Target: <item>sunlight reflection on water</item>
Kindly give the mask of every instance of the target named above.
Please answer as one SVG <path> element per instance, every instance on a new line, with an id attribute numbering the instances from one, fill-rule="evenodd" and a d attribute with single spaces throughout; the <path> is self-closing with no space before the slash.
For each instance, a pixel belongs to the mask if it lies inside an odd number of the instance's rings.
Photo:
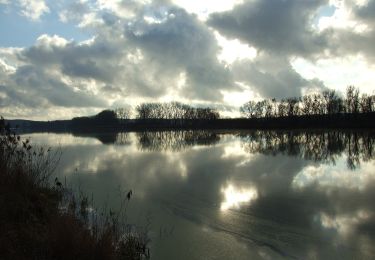
<path id="1" fill-rule="evenodd" d="M 243 205 L 249 205 L 251 201 L 252 201 L 258 198 L 258 193 L 255 187 L 244 188 L 240 188 L 235 186 L 232 184 L 228 184 L 227 186 L 222 188 L 221 191 L 224 195 L 224 200 L 221 204 L 220 208 L 223 212 L 224 211 L 231 209 L 238 209 Z"/>

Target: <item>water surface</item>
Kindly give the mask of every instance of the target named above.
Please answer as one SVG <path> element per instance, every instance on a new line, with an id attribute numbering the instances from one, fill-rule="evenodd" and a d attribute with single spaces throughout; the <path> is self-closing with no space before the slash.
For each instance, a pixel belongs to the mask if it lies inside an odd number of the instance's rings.
<path id="1" fill-rule="evenodd" d="M 375 134 L 368 132 L 229 132 L 157 132 L 79 135 L 67 134 L 28 134 L 34 143 L 62 149 L 63 155 L 56 173 L 70 185 L 78 187 L 93 197 L 97 205 L 119 206 L 118 190 L 133 190 L 133 197 L 128 206 L 128 221 L 137 225 L 148 227 L 152 259 L 371 259 L 375 258 L 375 177 L 374 148 Z"/>

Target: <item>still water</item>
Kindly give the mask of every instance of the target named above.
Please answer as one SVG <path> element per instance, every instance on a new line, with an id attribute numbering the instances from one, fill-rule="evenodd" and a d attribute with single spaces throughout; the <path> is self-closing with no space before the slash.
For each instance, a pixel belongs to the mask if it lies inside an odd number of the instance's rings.
<path id="1" fill-rule="evenodd" d="M 85 135 L 37 133 L 25 135 L 31 137 L 33 143 L 62 149 L 62 156 L 56 173 L 70 185 L 77 187 L 94 198 L 96 205 L 108 205 L 114 208 L 120 204 L 119 190 L 132 190 L 134 195 L 127 206 L 128 222 L 148 229 L 152 259 L 375 259 L 375 160 L 375 132 L 193 132 L 183 132 L 156 132 Z"/>

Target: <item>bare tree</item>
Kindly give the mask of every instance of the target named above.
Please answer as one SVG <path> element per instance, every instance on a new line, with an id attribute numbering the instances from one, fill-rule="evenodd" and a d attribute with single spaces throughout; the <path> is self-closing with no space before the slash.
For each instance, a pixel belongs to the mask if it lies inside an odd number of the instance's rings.
<path id="1" fill-rule="evenodd" d="M 245 117 L 250 118 L 254 118 L 256 114 L 256 102 L 254 101 L 249 101 L 240 107 L 240 111 Z"/>
<path id="2" fill-rule="evenodd" d="M 346 108 L 346 112 L 349 113 L 359 113 L 359 90 L 353 86 L 348 86 L 346 92 L 346 103 L 345 101 Z"/>
<path id="3" fill-rule="evenodd" d="M 114 110 L 118 119 L 122 120 L 129 119 L 130 117 L 130 110 L 126 108 L 117 108 Z"/>

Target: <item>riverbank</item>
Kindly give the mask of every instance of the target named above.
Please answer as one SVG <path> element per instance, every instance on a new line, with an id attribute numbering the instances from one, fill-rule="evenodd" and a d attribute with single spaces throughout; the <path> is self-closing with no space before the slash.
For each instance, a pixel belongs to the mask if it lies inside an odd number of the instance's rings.
<path id="1" fill-rule="evenodd" d="M 105 122 L 91 118 L 77 118 L 73 120 L 41 121 L 17 120 L 8 120 L 12 128 L 17 129 L 21 132 L 71 132 L 75 133 L 86 132 L 120 132 L 166 130 L 277 130 L 310 129 L 375 129 L 375 112 L 370 113 L 365 113 L 353 114 L 345 113 L 330 115 L 312 115 L 281 117 L 259 118 L 251 118 L 247 119 L 243 118 L 224 119 L 202 120 L 156 119 L 137 119 L 115 120 L 109 122 Z"/>
<path id="2" fill-rule="evenodd" d="M 145 253 L 147 242 L 135 233 L 126 232 L 120 218 L 122 213 L 102 212 L 89 216 L 90 212 L 96 211 L 90 207 L 88 199 L 83 195 L 75 196 L 73 191 L 69 190 L 57 178 L 53 182 L 53 175 L 60 156 L 59 151 L 53 151 L 49 149 L 32 147 L 30 140 L 23 140 L 18 136 L 10 132 L 4 121 L 0 119 L 0 205 L 1 209 L 0 216 L 0 259 L 140 259 Z"/>

